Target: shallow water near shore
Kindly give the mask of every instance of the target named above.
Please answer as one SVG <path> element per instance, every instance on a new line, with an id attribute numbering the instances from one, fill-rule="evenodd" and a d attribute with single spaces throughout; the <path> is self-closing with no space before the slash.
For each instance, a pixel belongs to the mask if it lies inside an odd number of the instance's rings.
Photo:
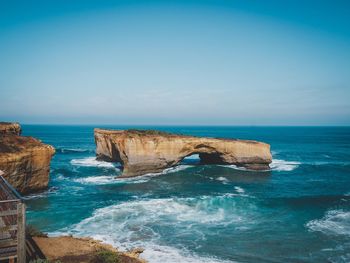
<path id="1" fill-rule="evenodd" d="M 28 223 L 35 225 L 40 229 L 52 235 L 71 234 L 79 236 L 91 236 L 122 248 L 142 247 L 146 250 L 141 256 L 151 262 L 350 262 L 350 127 L 132 127 L 108 126 L 100 128 L 151 128 L 171 132 L 201 136 L 260 140 L 271 144 L 273 159 L 270 171 L 257 172 L 244 170 L 232 165 L 198 165 L 198 156 L 191 156 L 178 166 L 166 170 L 158 174 L 149 174 L 136 178 L 118 179 L 121 167 L 117 164 L 96 161 L 93 126 L 57 126 L 23 125 L 23 135 L 33 136 L 57 148 L 51 164 L 49 191 L 26 197 Z"/>

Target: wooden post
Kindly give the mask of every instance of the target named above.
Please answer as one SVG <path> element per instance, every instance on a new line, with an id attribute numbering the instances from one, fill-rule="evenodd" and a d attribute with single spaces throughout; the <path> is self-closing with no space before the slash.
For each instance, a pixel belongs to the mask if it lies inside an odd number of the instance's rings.
<path id="1" fill-rule="evenodd" d="M 17 250 L 17 262 L 20 263 L 25 263 L 26 261 L 26 257 L 25 240 L 26 236 L 25 231 L 25 204 L 21 202 L 17 204 Z"/>

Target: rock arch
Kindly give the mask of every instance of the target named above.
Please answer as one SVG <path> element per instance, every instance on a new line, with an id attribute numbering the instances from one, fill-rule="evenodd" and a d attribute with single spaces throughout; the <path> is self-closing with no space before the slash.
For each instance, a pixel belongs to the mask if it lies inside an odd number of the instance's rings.
<path id="1" fill-rule="evenodd" d="M 186 136 L 167 133 L 157 131 L 125 130 L 109 130 L 95 129 L 96 154 L 98 159 L 113 162 L 120 162 L 123 166 L 123 172 L 122 177 L 131 177 L 149 173 L 155 173 L 176 165 L 182 161 L 185 157 L 198 153 L 202 163 L 209 164 L 233 164 L 256 170 L 269 169 L 269 164 L 271 161 L 270 145 L 263 143 L 254 141 Z"/>

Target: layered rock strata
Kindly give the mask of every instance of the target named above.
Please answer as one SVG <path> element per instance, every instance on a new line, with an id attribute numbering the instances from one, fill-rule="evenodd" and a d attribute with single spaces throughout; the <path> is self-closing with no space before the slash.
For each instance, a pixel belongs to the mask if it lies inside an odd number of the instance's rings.
<path id="1" fill-rule="evenodd" d="M 55 150 L 52 146 L 43 143 L 39 140 L 32 137 L 19 136 L 20 126 L 17 124 L 13 124 L 16 129 L 10 129 L 10 132 L 5 132 L 0 134 L 0 168 L 3 172 L 3 177 L 18 191 L 24 194 L 46 189 L 48 185 L 49 179 L 50 162 Z M 0 130 L 6 130 L 9 126 L 7 123 L 5 129 L 0 123 Z"/>
<path id="2" fill-rule="evenodd" d="M 268 169 L 272 159 L 269 145 L 261 142 L 244 140 L 198 137 L 173 134 L 155 131 L 129 130 L 113 130 L 95 129 L 94 133 L 95 137 L 97 159 L 112 162 L 120 162 L 123 166 L 123 172 L 121 177 L 131 177 L 141 175 L 148 173 L 156 173 L 179 164 L 186 157 L 198 153 L 202 164 L 232 164 L 254 170 L 264 170 Z"/>
<path id="3" fill-rule="evenodd" d="M 0 136 L 3 135 L 21 135 L 21 127 L 19 123 L 18 123 L 0 122 Z"/>

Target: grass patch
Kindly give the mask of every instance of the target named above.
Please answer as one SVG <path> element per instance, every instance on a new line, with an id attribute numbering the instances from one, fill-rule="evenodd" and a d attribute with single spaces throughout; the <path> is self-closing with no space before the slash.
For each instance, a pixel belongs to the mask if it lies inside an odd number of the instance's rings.
<path id="1" fill-rule="evenodd" d="M 105 249 L 101 249 L 97 251 L 90 263 L 120 263 L 121 261 L 119 257 L 118 253 L 114 252 L 110 250 Z"/>
<path id="2" fill-rule="evenodd" d="M 175 136 L 177 135 L 172 133 L 161 131 L 155 130 L 151 130 L 135 129 L 129 129 L 126 131 L 130 134 L 139 135 L 152 135 L 169 136 Z"/>

